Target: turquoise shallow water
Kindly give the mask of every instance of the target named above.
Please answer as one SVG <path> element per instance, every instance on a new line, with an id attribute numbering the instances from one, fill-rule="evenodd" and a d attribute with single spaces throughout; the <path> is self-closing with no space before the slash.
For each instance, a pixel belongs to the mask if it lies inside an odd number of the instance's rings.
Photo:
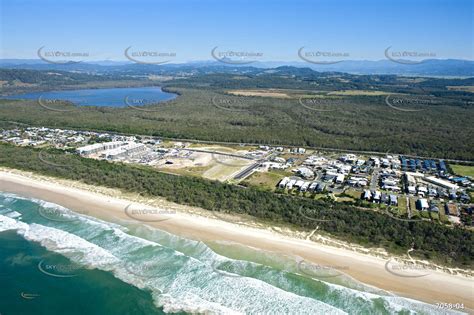
<path id="1" fill-rule="evenodd" d="M 2 286 L 0 292 L 0 314 L 64 314 L 63 310 L 72 308 L 76 313 L 99 314 L 160 314 L 164 313 L 269 314 L 438 314 L 435 306 L 404 298 L 398 297 L 355 281 L 337 270 L 324 270 L 312 273 L 304 272 L 294 257 L 284 257 L 231 243 L 219 242 L 208 244 L 180 237 L 130 221 L 110 223 L 75 213 L 57 205 L 38 200 L 33 200 L 10 194 L 0 194 L 0 274 Z"/>
<path id="2" fill-rule="evenodd" d="M 165 92 L 158 87 L 140 87 L 138 88 L 118 88 L 96 89 L 71 90 L 42 92 L 36 92 L 16 95 L 4 96 L 0 98 L 7 99 L 27 99 L 40 100 L 45 106 L 54 107 L 54 103 L 49 102 L 57 100 L 69 101 L 78 106 L 92 106 L 123 107 L 134 106 L 138 107 L 157 103 L 170 100 L 175 98 L 176 94 Z"/>

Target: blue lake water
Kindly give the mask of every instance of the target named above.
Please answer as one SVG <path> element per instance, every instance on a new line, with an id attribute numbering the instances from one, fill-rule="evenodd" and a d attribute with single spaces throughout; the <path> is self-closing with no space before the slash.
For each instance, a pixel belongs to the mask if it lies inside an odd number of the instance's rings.
<path id="1" fill-rule="evenodd" d="M 6 99 L 25 99 L 44 100 L 45 102 L 49 100 L 57 100 L 68 101 L 78 106 L 121 107 L 138 106 L 142 106 L 154 104 L 174 99 L 177 95 L 173 93 L 164 92 L 160 87 L 139 87 L 137 88 L 118 88 L 96 89 L 67 90 L 63 91 L 37 92 L 5 96 L 1 98 Z"/>

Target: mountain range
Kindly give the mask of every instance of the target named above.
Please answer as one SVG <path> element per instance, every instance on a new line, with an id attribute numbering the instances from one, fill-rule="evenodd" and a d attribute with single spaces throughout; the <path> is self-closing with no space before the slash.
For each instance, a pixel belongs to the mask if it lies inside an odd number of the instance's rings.
<path id="1" fill-rule="evenodd" d="M 428 59 L 416 64 L 404 64 L 402 59 L 400 63 L 389 60 L 370 61 L 366 60 L 348 60 L 333 64 L 315 64 L 304 62 L 281 62 L 277 61 L 267 62 L 256 62 L 240 65 L 216 61 L 196 61 L 184 63 L 170 63 L 158 65 L 148 64 L 139 64 L 128 61 L 113 61 L 109 60 L 84 62 L 67 64 L 57 64 L 49 63 L 39 59 L 0 59 L 0 67 L 11 69 L 56 70 L 75 71 L 93 73 L 112 73 L 149 74 L 162 74 L 168 72 L 196 72 L 200 73 L 225 72 L 253 72 L 253 70 L 270 69 L 287 66 L 301 68 L 308 68 L 320 72 L 340 72 L 365 75 L 376 74 L 415 76 L 448 77 L 474 77 L 474 60 L 448 59 Z"/>

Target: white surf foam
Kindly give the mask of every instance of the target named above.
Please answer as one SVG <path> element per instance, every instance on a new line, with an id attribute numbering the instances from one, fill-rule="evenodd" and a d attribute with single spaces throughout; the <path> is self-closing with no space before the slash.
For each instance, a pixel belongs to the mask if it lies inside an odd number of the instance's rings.
<path id="1" fill-rule="evenodd" d="M 124 267 L 123 261 L 109 251 L 75 235 L 61 230 L 33 223 L 29 225 L 4 216 L 0 216 L 0 230 L 14 229 L 27 240 L 38 242 L 49 250 L 63 255 L 84 266 L 112 272 L 118 278 L 142 289 L 150 289 L 158 305 L 166 309 L 174 311 L 178 310 L 194 313 L 213 313 L 226 314 L 231 312 L 258 313 L 293 313 L 297 310 L 306 310 L 310 313 L 321 311 L 327 314 L 344 314 L 344 312 L 316 300 L 299 296 L 276 288 L 256 279 L 248 278 L 231 279 L 214 272 L 211 268 L 195 259 L 187 259 L 163 295 L 160 290 L 153 286 L 155 282 L 132 275 Z M 139 241 L 134 237 L 120 233 L 120 242 Z M 144 242 L 148 245 L 152 243 L 148 241 Z M 259 303 L 254 303 L 257 297 Z"/>
<path id="2" fill-rule="evenodd" d="M 95 268 L 111 272 L 118 278 L 139 288 L 151 290 L 157 305 L 171 312 L 182 311 L 193 313 L 259 313 L 263 314 L 272 313 L 301 314 L 302 311 L 313 314 L 343 314 L 343 311 L 326 303 L 289 292 L 257 279 L 244 277 L 238 278 L 224 276 L 213 269 L 211 262 L 229 262 L 237 264 L 250 264 L 251 269 L 262 265 L 245 261 L 233 260 L 215 253 L 205 243 L 188 240 L 169 234 L 169 238 L 160 231 L 162 239 L 179 244 L 182 252 L 176 251 L 175 246 L 165 247 L 155 241 L 127 234 L 127 229 L 122 226 L 81 215 L 74 225 L 53 222 L 57 227 L 47 227 L 36 223 L 27 224 L 0 214 L 0 231 L 15 229 L 28 240 L 38 242 L 51 251 L 59 253 L 89 268 Z M 149 279 L 134 275 L 123 265 L 135 256 L 137 251 L 147 249 L 148 246 L 154 250 L 151 259 L 179 262 L 179 270 L 170 279 Z M 382 298 L 386 307 L 391 314 L 402 310 L 415 310 L 421 313 L 438 314 L 433 305 L 399 297 L 389 297 L 355 290 L 333 284 L 323 282 L 342 299 L 346 296 L 348 300 L 361 299 L 368 303 L 375 299 Z M 35 199 L 28 199 L 47 207 L 61 207 L 61 206 Z M 137 264 L 147 262 L 140 258 Z"/>
<path id="3" fill-rule="evenodd" d="M 11 211 L 4 214 L 4 215 L 11 218 L 17 218 L 21 217 L 22 214 L 16 211 Z"/>

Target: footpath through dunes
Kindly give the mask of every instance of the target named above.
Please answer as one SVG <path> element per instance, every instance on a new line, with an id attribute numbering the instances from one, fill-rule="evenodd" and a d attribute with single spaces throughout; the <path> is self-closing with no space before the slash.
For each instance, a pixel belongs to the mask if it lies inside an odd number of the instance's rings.
<path id="1" fill-rule="evenodd" d="M 2 193 L 0 197 L 1 208 L 0 221 L 0 232 L 13 230 L 28 241 L 39 243 L 49 251 L 63 255 L 72 262 L 88 269 L 98 269 L 111 273 L 119 279 L 138 288 L 151 292 L 157 307 L 162 307 L 165 312 L 210 313 L 236 314 L 240 313 L 291 314 L 348 314 L 358 313 L 371 314 L 407 312 L 412 311 L 429 314 L 444 314 L 431 305 L 413 300 L 394 296 L 383 291 L 360 285 L 357 289 L 307 277 L 292 270 L 278 269 L 265 265 L 226 258 L 217 254 L 202 242 L 183 238 L 129 221 L 121 224 L 111 223 L 69 211 L 61 206 L 39 200 Z M 61 222 L 49 219 L 39 214 L 38 208 L 62 212 L 67 219 Z M 220 271 L 217 267 L 225 263 L 230 265 L 228 271 Z M 21 213 L 14 219 L 8 216 L 9 212 Z"/>
<path id="2" fill-rule="evenodd" d="M 0 183 L 0 191 L 7 191 L 56 203 L 78 212 L 105 220 L 100 225 L 108 225 L 107 221 L 128 225 L 128 229 L 124 230 L 117 225 L 116 228 L 126 234 L 158 243 L 181 253 L 205 264 L 207 268 L 210 264 L 212 270 L 222 268 L 227 271 L 262 281 L 281 290 L 302 296 L 300 282 L 314 281 L 332 288 L 333 292 L 312 287 L 313 292 L 324 294 L 314 298 L 339 309 L 348 310 L 339 304 L 331 302 L 331 297 L 336 300 L 340 291 L 356 293 L 369 293 L 377 295 L 380 301 L 389 301 L 396 304 L 407 303 L 408 299 L 387 296 L 381 297 L 380 290 L 373 292 L 365 286 L 364 289 L 345 283 L 329 283 L 327 279 L 307 280 L 307 276 L 296 270 L 297 264 L 295 259 L 285 267 L 287 278 L 277 271 L 266 268 L 269 264 L 260 262 L 254 270 L 253 264 L 241 261 L 237 257 L 229 263 L 220 263 L 218 258 L 213 258 L 212 263 L 204 257 L 219 257 L 207 250 L 201 250 L 202 245 L 183 246 L 190 250 L 177 247 L 177 243 L 195 244 L 195 240 L 211 244 L 219 242 L 240 244 L 269 252 L 278 257 L 288 256 L 299 257 L 310 263 L 328 266 L 349 266 L 343 272 L 358 281 L 404 296 L 431 303 L 451 302 L 464 303 L 465 307 L 472 308 L 472 280 L 463 277 L 434 272 L 425 277 L 409 279 L 392 275 L 385 270 L 385 260 L 340 249 L 327 247 L 313 242 L 285 237 L 269 231 L 245 227 L 184 213 L 189 207 L 173 204 L 174 209 L 183 209 L 171 215 L 171 219 L 160 222 L 135 223 L 130 226 L 130 218 L 124 214 L 124 209 L 131 201 L 103 195 L 71 186 L 86 187 L 86 185 L 64 180 L 62 184 L 54 183 L 54 179 L 32 179 L 2 171 Z M 163 234 L 157 239 L 153 238 L 163 232 L 150 232 L 149 228 L 156 228 L 186 238 L 178 242 L 173 241 L 165 242 Z M 94 235 L 93 231 L 87 228 L 88 232 L 83 234 L 86 241 L 89 234 Z M 120 253 L 114 253 L 114 248 L 107 249 L 115 258 Z M 89 186 L 90 190 L 99 191 L 100 187 Z M 292 278 L 295 284 L 290 286 L 288 277 Z M 195 252 L 203 252 L 201 256 Z M 229 296 L 237 294 L 233 291 Z M 189 274 L 190 279 L 195 279 Z M 367 306 L 366 302 L 360 303 Z"/>

